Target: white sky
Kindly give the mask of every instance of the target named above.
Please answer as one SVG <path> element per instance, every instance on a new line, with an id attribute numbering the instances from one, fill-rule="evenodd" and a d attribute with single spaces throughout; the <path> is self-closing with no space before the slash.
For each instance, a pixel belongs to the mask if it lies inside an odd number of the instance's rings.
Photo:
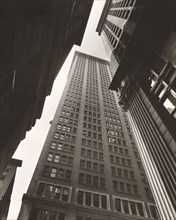
<path id="1" fill-rule="evenodd" d="M 16 220 L 21 206 L 21 202 L 23 194 L 26 193 L 28 187 L 34 171 L 36 165 L 50 126 L 49 122 L 52 120 L 64 88 L 69 70 L 73 57 L 75 50 L 79 51 L 95 56 L 97 56 L 103 59 L 107 59 L 101 39 L 95 31 L 103 8 L 105 0 L 95 0 L 93 6 L 88 23 L 81 47 L 74 46 L 66 60 L 54 83 L 51 95 L 47 97 L 45 103 L 41 119 L 37 121 L 35 125 L 30 132 L 27 132 L 26 137 L 20 144 L 17 149 L 13 157 L 17 159 L 23 160 L 22 167 L 18 168 L 16 176 L 13 190 L 11 199 L 11 203 L 9 211 L 8 220 Z"/>

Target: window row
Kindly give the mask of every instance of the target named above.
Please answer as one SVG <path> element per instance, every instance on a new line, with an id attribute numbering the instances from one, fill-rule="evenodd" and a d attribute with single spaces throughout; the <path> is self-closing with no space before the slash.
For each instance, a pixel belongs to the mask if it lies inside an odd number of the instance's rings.
<path id="1" fill-rule="evenodd" d="M 79 174 L 79 183 L 80 185 L 84 185 L 100 188 L 105 188 L 105 179 L 104 177 L 100 177 L 88 174 L 80 173 Z"/>
<path id="2" fill-rule="evenodd" d="M 119 38 L 122 32 L 122 29 L 121 29 L 109 21 L 107 19 L 106 22 L 107 25 L 118 38 Z"/>
<path id="3" fill-rule="evenodd" d="M 89 109 L 88 110 L 100 112 L 100 108 L 98 108 L 91 106 L 85 105 L 85 109 Z"/>
<path id="4" fill-rule="evenodd" d="M 120 145 L 126 146 L 126 140 L 124 140 L 110 136 L 106 137 L 108 138 L 108 142 L 111 143 L 117 144 Z"/>
<path id="5" fill-rule="evenodd" d="M 127 158 L 117 156 L 111 155 L 110 156 L 110 162 L 115 164 L 131 167 L 132 165 L 131 164 L 131 160 Z"/>
<path id="6" fill-rule="evenodd" d="M 68 132 L 76 133 L 77 132 L 77 128 L 75 127 L 70 126 L 62 124 L 58 124 L 57 127 L 58 130 L 60 130 Z"/>
<path id="7" fill-rule="evenodd" d="M 61 113 L 63 115 L 68 116 L 66 117 L 71 117 L 78 118 L 79 116 L 79 114 L 75 113 L 62 110 Z"/>
<path id="8" fill-rule="evenodd" d="M 56 163 L 60 163 L 70 165 L 74 164 L 73 163 L 73 157 L 72 157 L 65 155 L 61 155 L 57 154 L 49 153 L 47 159 L 47 161 Z"/>
<path id="9" fill-rule="evenodd" d="M 146 207 L 145 207 L 144 203 L 140 202 L 141 201 L 130 200 L 114 197 L 114 199 L 115 207 L 116 211 L 128 214 L 130 214 L 145 217 L 150 217 L 153 219 L 159 219 L 159 217 L 157 209 L 155 205 L 153 204 L 148 204 L 149 214 L 149 216 L 148 215 L 146 211 Z"/>
<path id="10" fill-rule="evenodd" d="M 139 194 L 138 190 L 137 185 L 132 184 L 120 181 L 118 181 L 114 180 L 113 183 L 113 185 L 114 191 L 124 193 L 136 195 L 138 196 Z"/>
<path id="11" fill-rule="evenodd" d="M 122 130 L 122 126 L 118 124 L 119 125 L 112 123 L 106 122 L 106 126 L 112 128 L 120 130 Z"/>
<path id="12" fill-rule="evenodd" d="M 97 172 L 104 173 L 105 171 L 104 164 L 102 164 L 94 162 L 81 159 L 80 162 L 80 168 L 81 168 L 93 171 L 93 172 Z"/>
<path id="13" fill-rule="evenodd" d="M 92 117 L 100 118 L 100 114 L 95 112 L 85 110 L 84 113 L 85 114 L 89 116 L 94 116 Z"/>
<path id="14" fill-rule="evenodd" d="M 124 133 L 119 131 L 108 129 L 107 130 L 107 134 L 108 134 L 120 137 L 124 138 Z"/>
<path id="15" fill-rule="evenodd" d="M 78 204 L 87 206 L 94 207 L 102 209 L 109 209 L 108 205 L 109 201 L 108 202 L 109 197 L 108 196 L 104 194 L 100 194 L 87 191 L 79 190 L 78 189 L 77 196 L 77 202 Z"/>
<path id="16" fill-rule="evenodd" d="M 64 104 L 63 107 L 64 110 L 69 111 L 74 111 L 79 112 L 80 109 L 78 107 L 70 106 Z"/>
<path id="17" fill-rule="evenodd" d="M 107 116 L 105 116 L 106 121 L 110 121 L 118 123 L 122 123 L 120 121 L 120 119 L 114 118 Z"/>
<path id="18" fill-rule="evenodd" d="M 71 170 L 69 170 L 61 168 L 54 167 L 46 165 L 45 166 L 43 170 L 42 176 L 47 177 L 56 178 L 65 180 L 70 181 L 71 177 Z"/>
<path id="19" fill-rule="evenodd" d="M 96 102 L 95 101 L 89 101 L 89 100 L 87 100 L 86 98 L 85 103 L 88 104 L 88 105 L 97 106 L 98 107 L 100 106 L 100 104 L 98 100 Z M 85 114 L 88 114 L 88 113 L 85 113 Z M 86 109 L 85 111 L 87 111 Z M 96 114 L 99 115 L 99 114 Z M 98 116 L 97 117 L 98 117 Z M 99 117 L 100 117 L 100 116 Z"/>
<path id="20" fill-rule="evenodd" d="M 75 96 L 75 97 L 68 95 L 66 95 L 66 99 L 72 101 L 76 101 L 80 102 L 81 101 L 81 97 L 79 96 Z"/>
<path id="21" fill-rule="evenodd" d="M 113 167 L 111 167 L 111 171 L 112 175 L 118 177 L 125 178 L 133 180 L 135 180 L 135 176 L 133 171 L 119 168 Z"/>
<path id="22" fill-rule="evenodd" d="M 99 152 L 97 151 L 84 148 L 81 148 L 81 156 L 89 157 L 92 158 L 100 160 L 104 160 L 104 154 L 101 152 Z"/>
<path id="23" fill-rule="evenodd" d="M 127 19 L 129 16 L 131 10 L 127 10 L 129 9 L 125 10 L 110 10 L 109 13 L 111 15 L 122 18 Z"/>
<path id="24" fill-rule="evenodd" d="M 118 118 L 119 116 L 119 114 L 117 112 L 113 111 L 108 111 L 105 109 L 104 111 L 107 116 L 108 114 L 108 118 L 110 115 L 110 117 L 114 117 Z M 109 98 L 108 97 L 108 99 L 109 99 Z M 114 101 L 115 103 L 115 100 Z"/>
<path id="25" fill-rule="evenodd" d="M 125 7 L 129 7 L 133 6 L 133 5 L 135 1 L 136 0 L 122 0 L 120 1 L 119 1 L 111 5 L 111 8 L 115 8 L 118 7 L 116 8 Z"/>
<path id="26" fill-rule="evenodd" d="M 78 106 L 80 106 L 80 102 L 78 101 L 69 100 L 67 97 L 64 102 L 66 104 Z"/>
<path id="27" fill-rule="evenodd" d="M 145 205 L 141 202 L 133 201 L 132 199 L 132 201 L 124 199 L 118 198 L 114 198 L 115 200 L 115 207 L 116 211 L 128 214 L 136 215 L 144 217 L 147 217 L 146 208 L 145 210 Z"/>
<path id="28" fill-rule="evenodd" d="M 101 124 L 101 120 L 96 118 L 84 116 L 84 121 L 92 122 L 93 123 L 97 124 Z"/>
<path id="29" fill-rule="evenodd" d="M 30 215 L 29 220 L 65 220 L 65 213 L 61 212 L 58 212 L 44 209 L 32 208 Z"/>
<path id="30" fill-rule="evenodd" d="M 77 120 L 70 118 L 66 118 L 65 116 L 65 118 L 61 116 L 60 115 L 59 121 L 62 122 L 75 125 L 78 125 L 78 120 Z"/>
<path id="31" fill-rule="evenodd" d="M 102 134 L 101 134 L 87 130 L 83 130 L 82 133 L 83 136 L 90 137 L 90 138 L 102 140 Z"/>
<path id="32" fill-rule="evenodd" d="M 69 152 L 70 153 L 74 153 L 75 147 L 75 146 L 67 144 L 61 143 L 52 142 L 51 145 L 51 149 L 61 151 Z"/>
<path id="33" fill-rule="evenodd" d="M 36 194 L 36 195 L 47 198 L 57 200 L 63 201 L 67 201 L 67 202 L 71 200 L 71 191 L 72 191 L 70 187 L 66 187 L 59 185 L 48 184 L 46 183 L 40 182 L 38 186 L 38 188 Z"/>
<path id="34" fill-rule="evenodd" d="M 68 134 L 55 132 L 54 134 L 54 138 L 58 139 L 63 140 L 69 141 L 75 143 L 76 139 L 76 136 Z"/>
<path id="35" fill-rule="evenodd" d="M 89 139 L 82 138 L 82 145 L 84 145 L 95 148 L 102 149 L 103 149 L 103 143 L 101 142 L 99 142 Z"/>
<path id="36" fill-rule="evenodd" d="M 87 128 L 93 130 L 102 132 L 101 131 L 101 127 L 96 125 L 84 122 L 83 123 L 83 128 Z"/>

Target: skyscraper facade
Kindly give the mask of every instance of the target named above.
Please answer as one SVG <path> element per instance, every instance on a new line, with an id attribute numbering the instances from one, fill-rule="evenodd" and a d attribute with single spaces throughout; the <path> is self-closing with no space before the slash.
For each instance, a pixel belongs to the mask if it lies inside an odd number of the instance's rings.
<path id="1" fill-rule="evenodd" d="M 119 103 L 128 114 L 139 147 L 139 151 L 142 157 L 142 161 L 151 186 L 152 191 L 161 216 L 163 220 L 176 220 L 176 152 L 176 137 L 175 133 L 176 123 L 176 62 L 175 57 L 176 51 L 175 40 L 176 36 L 175 25 L 175 11 L 176 5 L 174 1 L 134 1 L 122 0 L 116 1 L 107 1 L 97 29 L 97 30 L 104 40 L 105 44 L 114 56 L 116 61 L 115 66 L 113 59 L 111 61 L 114 72 L 114 76 L 110 85 L 110 89 L 117 91 L 119 96 Z"/>
<path id="2" fill-rule="evenodd" d="M 27 192 L 24 196 L 18 220 L 26 219 L 27 220 L 115 220 L 117 219 L 122 220 L 147 219 L 145 220 L 159 219 L 157 211 L 135 142 L 132 131 L 125 112 L 119 107 L 117 96 L 114 91 L 109 91 L 108 87 L 112 77 L 109 67 L 109 62 L 80 52 L 75 52 L 68 78 L 67 83 L 53 120 L 36 168 Z"/>

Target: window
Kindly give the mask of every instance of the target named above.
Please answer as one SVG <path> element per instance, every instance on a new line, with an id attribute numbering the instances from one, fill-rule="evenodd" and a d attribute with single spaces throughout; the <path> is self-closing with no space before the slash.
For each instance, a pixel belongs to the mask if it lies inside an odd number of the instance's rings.
<path id="1" fill-rule="evenodd" d="M 54 160 L 53 159 L 53 156 L 55 156 L 51 153 L 49 153 L 48 156 L 47 160 L 50 161 Z"/>
<path id="2" fill-rule="evenodd" d="M 51 147 L 51 149 L 56 149 L 56 142 L 52 142 Z"/>
<path id="3" fill-rule="evenodd" d="M 101 195 L 101 206 L 103 209 L 107 209 L 107 197 L 103 195 Z"/>
<path id="4" fill-rule="evenodd" d="M 86 192 L 85 195 L 86 200 L 85 203 L 86 205 L 91 206 L 91 193 L 90 192 Z"/>
<path id="5" fill-rule="evenodd" d="M 122 200 L 122 202 L 124 210 L 125 213 L 129 213 L 128 201 L 126 200 Z"/>
<path id="6" fill-rule="evenodd" d="M 61 191 L 61 187 L 55 187 L 54 195 L 54 199 L 59 200 L 60 199 Z"/>
<path id="7" fill-rule="evenodd" d="M 139 213 L 140 216 L 144 216 L 144 212 L 142 203 L 137 203 L 137 205 Z"/>
<path id="8" fill-rule="evenodd" d="M 55 163 L 59 163 L 60 155 L 55 155 L 54 160 Z"/>
<path id="9" fill-rule="evenodd" d="M 131 201 L 130 200 L 131 211 L 133 215 L 137 215 L 137 210 L 136 209 L 135 202 Z"/>
<path id="10" fill-rule="evenodd" d="M 55 178 L 56 176 L 57 168 L 51 168 L 51 170 L 50 177 L 51 177 Z"/>
<path id="11" fill-rule="evenodd" d="M 93 194 L 93 203 L 94 207 L 99 207 L 99 195 L 97 194 Z"/>
<path id="12" fill-rule="evenodd" d="M 45 188 L 45 184 L 44 183 L 40 183 L 38 187 L 36 195 L 37 194 L 39 196 L 44 196 Z"/>
<path id="13" fill-rule="evenodd" d="M 40 216 L 39 220 L 46 220 L 49 213 L 48 210 L 42 210 L 40 214 Z"/>
<path id="14" fill-rule="evenodd" d="M 84 192 L 79 190 L 78 192 L 78 196 L 77 200 L 78 204 L 83 204 L 83 202 Z"/>
<path id="15" fill-rule="evenodd" d="M 59 133 L 55 132 L 54 137 L 54 138 L 58 139 L 59 137 Z"/>
<path id="16" fill-rule="evenodd" d="M 117 211 L 121 212 L 122 211 L 121 208 L 121 200 L 117 198 L 115 198 L 115 207 Z"/>
<path id="17" fill-rule="evenodd" d="M 69 188 L 63 188 L 62 197 L 63 202 L 64 201 L 68 201 L 69 192 Z"/>
<path id="18" fill-rule="evenodd" d="M 47 185 L 45 197 L 48 198 L 52 198 L 53 190 L 53 186 L 51 185 Z"/>
<path id="19" fill-rule="evenodd" d="M 56 218 L 56 214 L 58 213 L 54 212 L 51 211 L 49 216 L 49 220 L 55 220 Z"/>
<path id="20" fill-rule="evenodd" d="M 63 146 L 63 144 L 62 143 L 58 143 L 57 150 L 60 150 L 58 151 L 62 150 Z"/>
<path id="21" fill-rule="evenodd" d="M 58 178 L 63 178 L 64 176 L 64 169 L 59 169 L 58 172 Z"/>
<path id="22" fill-rule="evenodd" d="M 50 170 L 50 166 L 46 165 L 45 166 L 43 170 L 43 174 L 42 175 L 46 177 L 49 176 Z"/>

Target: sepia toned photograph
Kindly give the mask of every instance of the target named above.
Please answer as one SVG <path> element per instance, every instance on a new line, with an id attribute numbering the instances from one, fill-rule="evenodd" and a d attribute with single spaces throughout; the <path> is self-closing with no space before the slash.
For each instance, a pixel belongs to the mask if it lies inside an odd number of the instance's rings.
<path id="1" fill-rule="evenodd" d="M 176 0 L 0 0 L 0 220 L 176 220 Z"/>

